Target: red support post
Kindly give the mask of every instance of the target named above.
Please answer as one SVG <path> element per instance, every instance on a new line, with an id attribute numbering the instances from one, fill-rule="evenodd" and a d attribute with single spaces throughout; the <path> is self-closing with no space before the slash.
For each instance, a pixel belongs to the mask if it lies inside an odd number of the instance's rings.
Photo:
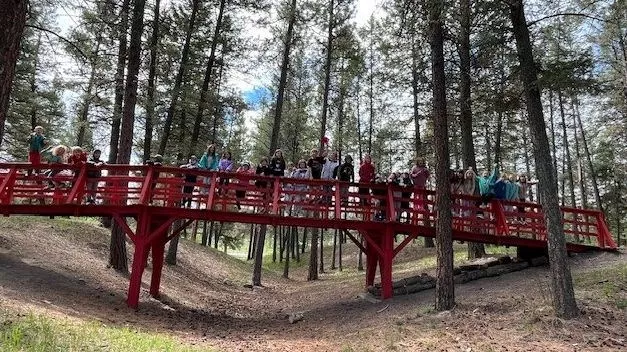
<path id="1" fill-rule="evenodd" d="M 341 194 L 340 189 L 341 185 L 339 181 L 335 181 L 335 189 L 334 193 L 335 199 L 335 206 L 334 208 L 335 212 L 334 216 L 336 220 L 342 219 L 341 218 L 341 205 L 343 201 L 341 198 Z"/>
<path id="2" fill-rule="evenodd" d="M 145 259 L 148 253 L 148 248 L 149 248 L 145 242 L 145 237 L 141 237 L 138 241 L 135 242 L 135 248 L 133 257 L 132 268 L 129 284 L 127 300 L 127 305 L 131 308 L 136 309 L 138 308 L 139 298 L 141 288 L 142 278 L 145 267 Z"/>
<path id="3" fill-rule="evenodd" d="M 509 236 L 510 234 L 509 229 L 502 204 L 497 199 L 492 199 L 491 206 L 494 212 L 496 223 L 496 235 L 505 235 Z"/>
<path id="4" fill-rule="evenodd" d="M 11 192 L 10 192 L 13 188 L 17 175 L 17 168 L 13 167 L 9 171 L 5 177 L 0 185 L 0 202 L 4 204 L 11 204 Z"/>
<path id="5" fill-rule="evenodd" d="M 394 242 L 394 231 L 391 226 L 387 226 L 386 230 L 381 239 L 381 243 L 383 254 L 379 261 L 381 278 L 382 296 L 383 299 L 391 298 L 393 294 L 392 271 L 392 267 L 394 255 L 393 240 Z"/>
<path id="6" fill-rule="evenodd" d="M 159 297 L 160 283 L 162 274 L 162 270 L 164 262 L 165 248 L 165 242 L 163 238 L 158 238 L 151 243 L 152 261 L 152 272 L 150 289 L 150 293 L 152 297 L 157 298 Z"/>
<path id="7" fill-rule="evenodd" d="M 217 180 L 217 175 L 216 173 L 212 173 L 208 192 L 206 209 L 209 210 L 213 210 L 213 206 L 215 195 L 217 184 L 216 186 Z"/>
<path id="8" fill-rule="evenodd" d="M 279 214 L 279 210 L 280 190 L 280 179 L 276 178 L 274 182 L 273 192 L 272 205 L 272 214 L 278 215 Z"/>

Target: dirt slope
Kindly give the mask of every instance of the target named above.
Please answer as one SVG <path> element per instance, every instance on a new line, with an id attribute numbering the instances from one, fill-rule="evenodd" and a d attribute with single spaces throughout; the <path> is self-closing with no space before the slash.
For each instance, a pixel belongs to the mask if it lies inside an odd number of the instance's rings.
<path id="1" fill-rule="evenodd" d="M 551 317 L 547 268 L 535 268 L 497 278 L 478 281 L 456 287 L 458 307 L 451 312 L 437 314 L 432 312 L 433 292 L 429 291 L 376 304 L 356 298 L 362 290 L 363 274 L 355 271 L 356 251 L 347 250 L 345 272 L 324 274 L 319 282 L 305 283 L 303 268 L 293 272 L 294 280 L 286 280 L 271 272 L 264 272 L 265 289 L 251 290 L 242 286 L 249 281 L 251 269 L 249 264 L 182 240 L 177 267 L 165 267 L 162 282 L 163 298 L 159 301 L 149 298 L 146 292 L 151 269 L 146 272 L 139 312 L 128 309 L 124 302 L 128 279 L 106 268 L 109 241 L 107 231 L 92 224 L 66 219 L 0 218 L 0 305 L 8 309 L 29 310 L 122 326 L 130 325 L 142 329 L 169 333 L 183 340 L 231 351 L 380 351 L 387 350 L 410 351 L 593 351 L 627 350 L 627 315 L 618 302 L 627 301 L 627 257 L 610 254 L 583 255 L 573 258 L 572 267 L 580 287 L 576 294 L 583 312 L 582 318 L 567 322 Z M 405 253 L 397 265 L 401 277 L 416 268 L 415 258 Z M 296 324 L 288 324 L 286 313 L 304 311 L 304 320 Z M 407 253 L 423 257 L 430 253 L 414 246 Z"/>

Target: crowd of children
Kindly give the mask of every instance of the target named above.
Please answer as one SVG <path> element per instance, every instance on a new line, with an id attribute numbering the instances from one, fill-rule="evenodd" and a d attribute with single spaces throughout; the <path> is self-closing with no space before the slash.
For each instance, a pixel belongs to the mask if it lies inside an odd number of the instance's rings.
<path id="1" fill-rule="evenodd" d="M 307 159 L 303 158 L 294 163 L 286 161 L 282 149 L 277 149 L 271 158 L 262 158 L 254 168 L 247 162 L 243 162 L 236 168 L 231 154 L 227 149 L 219 154 L 215 144 L 210 144 L 199 160 L 196 155 L 191 155 L 182 168 L 235 173 L 233 180 L 237 183 L 237 174 L 295 178 L 302 179 L 336 180 L 355 183 L 355 169 L 351 155 L 345 156 L 342 164 L 338 157 L 338 153 L 333 151 L 313 149 Z M 424 158 L 418 158 L 410 170 L 399 172 L 392 172 L 386 179 L 377 173 L 370 154 L 366 154 L 358 168 L 358 176 L 360 201 L 364 206 L 369 200 L 368 194 L 379 198 L 380 205 L 386 205 L 381 193 L 381 185 L 390 184 L 399 186 L 395 191 L 395 198 L 403 199 L 394 205 L 402 210 L 410 208 L 409 199 L 414 192 L 413 207 L 424 207 L 424 195 L 413 190 L 426 189 L 430 174 Z M 451 170 L 450 185 L 453 194 L 481 197 L 483 204 L 493 199 L 525 202 L 529 194 L 530 186 L 536 182 L 528 181 L 526 174 L 500 174 L 497 165 L 491 174 L 484 172 L 481 177 L 471 168 L 464 170 Z M 103 165 L 100 149 L 94 150 L 89 158 L 84 150 L 77 146 L 71 148 L 61 145 L 50 147 L 49 140 L 45 137 L 43 127 L 36 126 L 28 139 L 29 149 L 28 160 L 35 166 L 41 166 L 42 160 L 52 165 L 56 164 L 83 165 L 87 163 L 96 166 Z M 198 177 L 196 173 L 183 174 L 185 185 L 183 189 L 183 206 L 191 207 L 192 197 Z M 98 184 L 97 180 L 101 175 L 98 168 L 93 168 L 88 171 L 87 194 L 87 203 L 95 203 L 94 197 Z M 43 173 L 49 178 L 47 189 L 64 186 L 55 177 L 65 171 L 61 168 L 52 168 Z M 296 183 L 293 191 L 297 191 L 294 201 L 298 203 L 307 189 L 306 185 Z M 162 155 L 157 155 L 144 163 L 161 167 L 163 161 Z M 348 186 L 340 190 L 343 204 L 347 203 Z M 268 188 L 268 180 L 258 180 L 254 184 L 259 188 Z M 235 195 L 238 203 L 246 197 L 246 192 L 238 190 Z M 230 178 L 220 178 L 220 184 L 228 184 Z M 211 183 L 211 177 L 204 177 L 203 184 Z M 323 189 L 329 194 L 333 186 L 324 186 Z M 208 187 L 201 187 L 200 191 L 206 193 Z M 471 202 L 462 200 L 462 205 Z"/>

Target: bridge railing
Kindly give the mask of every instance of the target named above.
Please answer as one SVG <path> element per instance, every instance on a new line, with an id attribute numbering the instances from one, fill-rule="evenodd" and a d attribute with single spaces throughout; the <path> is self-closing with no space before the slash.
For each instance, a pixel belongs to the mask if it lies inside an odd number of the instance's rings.
<path id="1" fill-rule="evenodd" d="M 34 166 L 24 163 L 11 164 L 0 164 L 0 205 L 15 204 L 93 204 L 97 206 L 123 206 L 136 204 L 177 208 L 184 207 L 201 210 L 227 212 L 247 212 L 277 216 L 286 216 L 320 220 L 394 222 L 427 227 L 434 226 L 437 216 L 434 191 L 381 184 L 350 184 L 346 182 L 268 177 L 251 174 L 210 172 L 201 170 L 139 165 L 104 165 L 100 167 L 84 166 L 79 168 L 61 164 Z M 532 239 L 545 240 L 547 235 L 543 212 L 540 204 L 490 200 L 464 195 L 454 195 L 451 208 L 454 230 L 497 236 L 513 236 Z M 563 208 L 563 223 L 568 242 L 616 248 L 601 211 L 574 208 Z"/>

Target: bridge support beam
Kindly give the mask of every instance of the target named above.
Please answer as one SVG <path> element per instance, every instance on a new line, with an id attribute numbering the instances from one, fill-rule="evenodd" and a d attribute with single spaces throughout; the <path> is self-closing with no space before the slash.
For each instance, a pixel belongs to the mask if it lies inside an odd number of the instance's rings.
<path id="1" fill-rule="evenodd" d="M 387 299 L 393 296 L 392 267 L 394 255 L 394 232 L 391 227 L 388 226 L 381 239 L 382 254 L 379 262 L 381 278 L 382 296 L 383 299 Z"/>
<path id="2" fill-rule="evenodd" d="M 160 294 L 160 284 L 163 266 L 164 262 L 165 248 L 165 242 L 160 238 L 154 241 L 151 246 L 152 256 L 152 272 L 150 290 L 151 297 L 158 298 Z"/>

